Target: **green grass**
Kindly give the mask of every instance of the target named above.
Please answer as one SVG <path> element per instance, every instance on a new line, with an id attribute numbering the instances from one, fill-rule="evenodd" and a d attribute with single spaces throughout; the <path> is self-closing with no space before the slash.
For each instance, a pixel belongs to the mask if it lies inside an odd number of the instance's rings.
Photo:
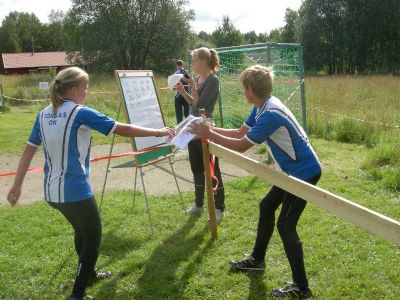
<path id="1" fill-rule="evenodd" d="M 154 226 L 154 235 L 150 234 L 145 208 L 141 196 L 132 209 L 132 191 L 117 191 L 106 194 L 102 213 L 103 225 L 103 239 L 98 267 L 113 271 L 113 279 L 98 284 L 87 291 L 97 299 L 266 299 L 271 288 L 280 286 L 290 279 L 290 271 L 279 237 L 275 231 L 267 255 L 267 271 L 263 274 L 236 274 L 229 271 L 228 261 L 251 251 L 254 241 L 258 212 L 258 202 L 270 186 L 258 178 L 248 177 L 227 183 L 227 215 L 219 227 L 219 238 L 212 243 L 208 230 L 206 216 L 191 218 L 182 211 L 177 195 L 150 197 L 150 202 Z M 309 204 L 300 221 L 298 229 L 304 244 L 306 264 L 311 286 L 317 299 L 400 299 L 400 248 L 378 238 Z M 0 299 L 63 299 L 71 290 L 70 280 L 74 276 L 76 259 L 73 248 L 72 230 L 63 217 L 43 202 L 31 205 L 14 208 L 2 206 L 0 210 Z M 324 163 L 324 173 L 320 186 L 396 219 L 400 219 L 400 193 L 388 193 L 372 181 L 359 168 L 368 151 L 363 147 L 314 139 L 315 148 Z M 184 193 L 184 201 L 189 205 L 193 193 Z"/>
<path id="2" fill-rule="evenodd" d="M 394 154 L 391 159 L 384 163 L 384 158 L 390 153 L 397 151 L 400 138 L 400 128 L 395 129 L 383 126 L 365 123 L 332 115 L 324 114 L 315 110 L 317 108 L 328 113 L 338 114 L 365 120 L 382 122 L 388 124 L 400 124 L 400 78 L 392 76 L 333 76 L 329 77 L 310 77 L 305 79 L 308 114 L 308 130 L 312 136 L 329 140 L 363 145 L 372 150 L 363 163 L 363 169 L 375 180 L 387 189 L 400 192 L 400 157 Z M 2 144 L 0 154 L 9 153 L 20 153 L 29 134 L 35 115 L 45 105 L 22 105 L 18 102 L 13 102 L 6 113 L 0 114 L 0 140 Z M 237 75 L 228 75 L 221 78 L 224 113 L 227 117 L 226 121 L 228 125 L 240 126 L 251 108 L 244 99 L 242 88 L 237 79 Z M 50 80 L 47 75 L 25 76 L 0 76 L 0 81 L 3 85 L 5 94 L 14 96 L 32 98 L 39 97 L 39 91 L 36 86 L 38 81 Z M 86 104 L 110 116 L 115 118 L 119 100 L 117 95 L 96 95 L 90 94 Z M 174 102 L 173 104 L 174 93 L 170 90 L 160 89 L 158 91 L 161 105 L 167 126 L 175 125 Z M 90 91 L 117 91 L 117 84 L 114 76 L 102 74 L 91 75 Z M 298 84 L 284 84 L 278 81 L 286 78 L 280 77 L 274 88 L 274 94 L 285 101 Z M 300 94 L 299 91 L 286 103 L 300 119 Z M 94 144 L 110 143 L 110 139 L 94 132 Z M 156 76 L 156 84 L 158 88 L 166 86 L 166 77 Z M 125 142 L 129 140 L 118 137 L 116 142 Z M 119 121 L 124 121 L 124 117 L 121 113 Z M 216 117 L 217 125 L 220 120 Z M 214 115 L 218 115 L 217 110 Z"/>

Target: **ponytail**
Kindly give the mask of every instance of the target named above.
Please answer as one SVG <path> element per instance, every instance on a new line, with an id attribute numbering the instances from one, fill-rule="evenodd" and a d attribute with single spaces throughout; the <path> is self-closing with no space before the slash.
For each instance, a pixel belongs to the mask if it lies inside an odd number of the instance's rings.
<path id="1" fill-rule="evenodd" d="M 68 90 L 74 87 L 78 87 L 89 80 L 89 77 L 87 73 L 81 69 L 77 67 L 69 67 L 59 72 L 53 81 L 49 84 L 49 93 L 50 101 L 53 107 L 53 115 L 57 114 L 57 108 L 64 102 L 64 97 Z"/>
<path id="2" fill-rule="evenodd" d="M 56 79 L 52 81 L 49 86 L 49 95 L 50 101 L 52 105 L 53 111 L 53 115 L 56 115 L 57 111 L 57 107 L 61 105 L 63 103 L 63 99 L 58 92 L 59 87 L 59 83 L 58 79 Z"/>
<path id="3" fill-rule="evenodd" d="M 205 60 L 208 66 L 215 75 L 218 71 L 220 64 L 220 60 L 216 50 L 212 49 L 209 49 L 205 47 L 201 47 L 192 51 L 192 54 L 191 52 L 192 57 L 197 57 L 201 60 Z"/>
<path id="4" fill-rule="evenodd" d="M 220 60 L 218 55 L 215 49 L 210 49 L 210 67 L 215 75 L 218 72 L 220 64 Z"/>

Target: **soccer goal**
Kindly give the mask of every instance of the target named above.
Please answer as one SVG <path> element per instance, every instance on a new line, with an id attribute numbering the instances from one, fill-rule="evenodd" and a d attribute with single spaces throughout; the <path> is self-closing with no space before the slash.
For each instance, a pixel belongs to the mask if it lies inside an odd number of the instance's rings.
<path id="1" fill-rule="evenodd" d="M 227 128 L 234 127 L 240 127 L 249 113 L 251 108 L 244 100 L 243 90 L 239 78 L 240 73 L 246 68 L 256 64 L 260 64 L 266 66 L 273 66 L 275 74 L 275 78 L 273 88 L 273 95 L 279 98 L 283 103 L 289 107 L 305 130 L 307 129 L 306 102 L 305 98 L 304 79 L 303 50 L 302 46 L 298 44 L 268 43 L 257 44 L 217 48 L 215 49 L 219 54 L 221 65 L 218 75 L 220 79 L 221 85 L 219 104 L 219 113 L 214 114 L 216 122 Z"/>

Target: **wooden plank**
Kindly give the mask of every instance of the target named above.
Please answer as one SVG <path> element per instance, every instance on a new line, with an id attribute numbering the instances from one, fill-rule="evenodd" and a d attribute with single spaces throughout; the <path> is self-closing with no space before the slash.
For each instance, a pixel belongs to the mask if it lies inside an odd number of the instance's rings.
<path id="1" fill-rule="evenodd" d="M 209 149 L 211 153 L 245 170 L 249 173 L 264 179 L 268 182 L 281 188 L 343 219 L 361 227 L 378 236 L 388 241 L 400 246 L 400 223 L 395 220 L 334 194 L 293 177 L 285 174 L 273 168 L 258 162 L 243 155 L 209 141 Z"/>
<path id="2" fill-rule="evenodd" d="M 214 198 L 214 194 L 212 188 L 212 179 L 210 171 L 210 155 L 208 141 L 202 139 L 202 145 L 203 161 L 205 177 L 206 188 L 209 217 L 210 222 L 209 223 L 211 235 L 212 240 L 217 238 L 217 230 L 216 215 Z M 205 118 L 205 109 L 200 109 L 199 112 L 202 117 Z"/>

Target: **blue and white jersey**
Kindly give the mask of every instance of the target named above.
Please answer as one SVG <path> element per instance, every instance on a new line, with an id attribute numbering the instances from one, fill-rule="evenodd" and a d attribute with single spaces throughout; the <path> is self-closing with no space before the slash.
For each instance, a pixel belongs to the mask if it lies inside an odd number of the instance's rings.
<path id="1" fill-rule="evenodd" d="M 46 201 L 59 203 L 79 201 L 87 199 L 93 196 L 93 193 L 89 183 L 89 171 L 91 136 L 91 129 L 99 131 L 106 136 L 113 133 L 117 124 L 114 120 L 100 113 L 95 110 L 82 105 L 78 105 L 71 101 L 66 101 L 57 108 L 57 115 L 53 115 L 52 111 L 53 107 L 50 105 L 38 114 L 31 133 L 27 143 L 32 146 L 37 147 L 43 143 L 45 159 L 44 174 L 44 192 Z"/>
<path id="2" fill-rule="evenodd" d="M 282 171 L 299 179 L 306 180 L 318 175 L 321 171 L 321 166 L 317 156 L 311 145 L 305 132 L 289 109 L 277 98 L 273 96 L 266 100 L 261 108 L 254 107 L 250 114 L 246 120 L 244 125 L 250 128 L 245 138 L 253 144 L 260 144 L 265 142 L 269 147 L 270 153 L 277 165 Z"/>

